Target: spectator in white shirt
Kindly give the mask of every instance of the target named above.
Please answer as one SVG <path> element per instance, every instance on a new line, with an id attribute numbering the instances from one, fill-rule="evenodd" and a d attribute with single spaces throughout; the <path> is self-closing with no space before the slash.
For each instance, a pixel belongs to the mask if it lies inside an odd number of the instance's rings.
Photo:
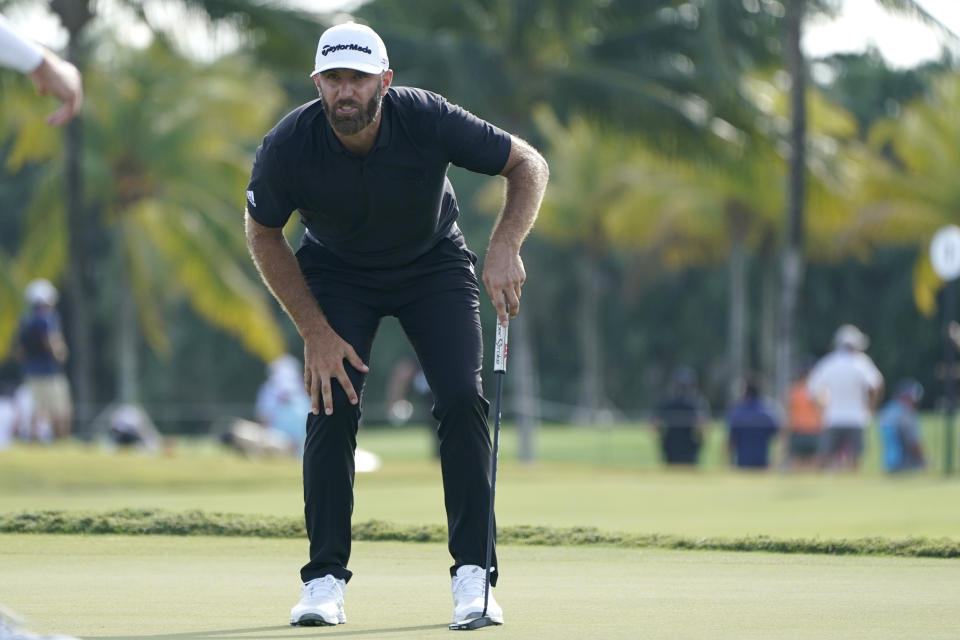
<path id="1" fill-rule="evenodd" d="M 863 440 L 864 432 L 883 393 L 884 379 L 871 358 L 864 352 L 869 343 L 868 338 L 855 326 L 847 324 L 840 327 L 834 336 L 834 350 L 819 361 L 811 373 L 807 384 L 809 393 L 822 408 L 823 431 L 819 454 L 821 466 L 832 469 L 857 469 L 863 450 Z"/>

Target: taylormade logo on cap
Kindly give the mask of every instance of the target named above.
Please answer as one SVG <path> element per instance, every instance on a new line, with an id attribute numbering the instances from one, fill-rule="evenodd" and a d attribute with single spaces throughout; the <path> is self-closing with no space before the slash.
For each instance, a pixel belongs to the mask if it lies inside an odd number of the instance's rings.
<path id="1" fill-rule="evenodd" d="M 381 38 L 369 27 L 351 22 L 329 28 L 321 35 L 317 49 L 313 76 L 330 69 L 341 68 L 351 69 L 372 74 L 378 74 L 388 69 L 389 65 L 386 48 Z"/>
<path id="2" fill-rule="evenodd" d="M 368 54 L 373 54 L 370 48 L 355 44 L 338 44 L 336 45 L 324 45 L 321 50 L 321 55 L 326 56 L 331 52 L 347 49 L 359 51 Z"/>

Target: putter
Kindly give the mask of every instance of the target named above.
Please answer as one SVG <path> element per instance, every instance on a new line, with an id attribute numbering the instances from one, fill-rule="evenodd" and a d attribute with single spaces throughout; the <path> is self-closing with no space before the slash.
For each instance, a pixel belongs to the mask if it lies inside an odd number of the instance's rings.
<path id="1" fill-rule="evenodd" d="M 487 614 L 489 598 L 493 539 L 495 531 L 494 522 L 494 510 L 498 457 L 500 429 L 502 386 L 506 368 L 508 333 L 508 325 L 497 323 L 494 360 L 494 370 L 497 379 L 494 409 L 494 436 L 491 466 L 491 486 L 487 533 L 485 586 L 484 595 L 484 606 L 481 616 L 470 620 L 449 625 L 449 630 L 472 630 L 488 626 L 501 624 L 492 620 Z"/>

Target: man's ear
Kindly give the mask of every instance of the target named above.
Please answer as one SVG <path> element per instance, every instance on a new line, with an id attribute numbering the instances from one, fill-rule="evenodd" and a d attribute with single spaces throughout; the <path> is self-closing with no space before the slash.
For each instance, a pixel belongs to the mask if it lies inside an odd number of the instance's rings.
<path id="1" fill-rule="evenodd" d="M 381 95 L 385 95 L 387 91 L 391 85 L 393 77 L 393 71 L 389 69 L 384 71 L 382 75 L 382 82 Z"/>
<path id="2" fill-rule="evenodd" d="M 321 92 L 319 79 L 320 81 L 320 75 L 318 74 L 312 77 L 312 78 L 316 87 L 318 91 L 318 93 Z"/>

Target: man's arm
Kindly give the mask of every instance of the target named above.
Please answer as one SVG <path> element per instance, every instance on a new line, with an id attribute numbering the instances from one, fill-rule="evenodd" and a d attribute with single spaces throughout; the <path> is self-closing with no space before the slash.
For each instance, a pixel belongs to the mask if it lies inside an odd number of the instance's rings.
<path id="1" fill-rule="evenodd" d="M 535 221 L 547 184 L 549 172 L 548 165 L 541 155 L 527 143 L 516 136 L 512 136 L 510 153 L 503 169 L 499 174 L 506 178 L 505 202 L 494 227 L 485 259 L 482 279 L 488 294 L 497 311 L 499 323 L 504 324 L 518 313 L 522 287 L 526 276 L 519 250 Z"/>
<path id="2" fill-rule="evenodd" d="M 869 394 L 869 407 L 871 412 L 875 412 L 883 399 L 885 388 L 884 382 L 881 380 L 877 386 L 870 389 Z"/>
<path id="3" fill-rule="evenodd" d="M 82 82 L 80 72 L 71 64 L 63 60 L 48 50 L 23 37 L 17 33 L 6 19 L 0 16 L 0 66 L 8 67 L 29 75 L 37 91 L 41 94 L 51 94 L 61 100 L 62 106 L 47 118 L 47 123 L 57 126 L 63 125 L 73 119 L 79 111 L 82 104 Z"/>
<path id="4" fill-rule="evenodd" d="M 311 398 L 313 413 L 318 414 L 321 402 L 327 415 L 333 412 L 331 382 L 334 378 L 340 383 L 351 403 L 355 405 L 360 402 L 344 367 L 344 359 L 363 373 L 369 370 L 349 343 L 343 340 L 330 326 L 306 283 L 300 270 L 295 256 L 280 228 L 267 227 L 258 223 L 246 211 L 245 228 L 248 248 L 264 282 L 292 320 L 304 341 L 304 385 Z"/>

